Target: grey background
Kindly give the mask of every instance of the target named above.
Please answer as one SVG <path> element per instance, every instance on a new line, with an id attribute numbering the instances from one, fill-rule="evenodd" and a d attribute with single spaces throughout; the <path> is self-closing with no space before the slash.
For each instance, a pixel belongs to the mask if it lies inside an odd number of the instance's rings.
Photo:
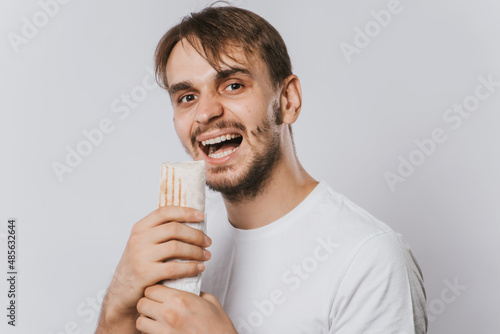
<path id="1" fill-rule="evenodd" d="M 401 11 L 349 63 L 339 47 L 342 42 L 353 44 L 356 29 L 374 20 L 370 12 L 385 9 L 390 1 L 257 1 L 234 1 L 266 18 L 281 32 L 289 48 L 295 72 L 301 79 L 304 99 L 302 113 L 294 127 L 297 152 L 304 166 L 316 179 L 322 179 L 404 235 L 417 256 L 424 273 L 431 320 L 429 333 L 499 333 L 499 293 L 500 141 L 500 86 L 455 130 L 442 118 L 447 109 L 474 93 L 480 75 L 500 82 L 500 3 L 493 0 L 400 0 Z M 9 40 L 9 33 L 21 34 L 24 16 L 29 20 L 42 10 L 38 1 L 1 0 L 0 9 L 0 155 L 0 267 L 4 277 L 6 265 L 6 226 L 8 217 L 17 217 L 19 238 L 18 327 L 6 326 L 6 279 L 0 279 L 1 333 L 92 333 L 96 325 L 98 305 L 126 243 L 132 224 L 156 208 L 161 161 L 187 159 L 173 130 L 170 100 L 162 89 L 144 90 L 147 94 L 128 115 L 113 112 L 112 104 L 124 94 L 139 93 L 159 37 L 185 14 L 201 9 L 208 1 L 68 1 L 16 53 Z M 389 171 L 396 174 L 400 156 L 407 158 L 418 148 L 414 141 L 430 137 L 434 128 L 441 128 L 448 138 L 392 192 L 383 174 Z M 103 119 L 109 119 L 114 128 L 72 172 L 63 175 L 61 183 L 52 167 L 53 162 L 65 163 L 68 145 L 73 149 L 86 138 L 81 131 L 97 128 Z M 448 283 L 463 286 L 454 292 L 448 288 Z"/>

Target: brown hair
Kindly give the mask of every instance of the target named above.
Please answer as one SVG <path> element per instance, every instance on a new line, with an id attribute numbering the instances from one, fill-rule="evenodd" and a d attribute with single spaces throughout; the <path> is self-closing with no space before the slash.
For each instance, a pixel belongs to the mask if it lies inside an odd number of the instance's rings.
<path id="1" fill-rule="evenodd" d="M 185 17 L 180 23 L 170 29 L 161 39 L 156 49 L 155 56 L 155 71 L 158 84 L 164 88 L 168 87 L 166 72 L 167 61 L 175 45 L 184 38 L 202 55 L 206 55 L 206 59 L 215 70 L 220 71 L 220 64 L 224 63 L 221 59 L 221 54 L 230 57 L 232 48 L 241 47 L 248 58 L 254 52 L 266 63 L 272 84 L 277 88 L 281 86 L 282 81 L 292 73 L 292 67 L 285 43 L 276 29 L 264 19 L 258 15 L 247 10 L 231 6 L 209 7 Z"/>

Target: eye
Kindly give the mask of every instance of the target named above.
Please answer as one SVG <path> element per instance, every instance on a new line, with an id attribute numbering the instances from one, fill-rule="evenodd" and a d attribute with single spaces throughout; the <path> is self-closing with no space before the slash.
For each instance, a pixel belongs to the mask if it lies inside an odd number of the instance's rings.
<path id="1" fill-rule="evenodd" d="M 179 102 L 184 103 L 188 103 L 197 99 L 198 97 L 192 94 L 188 94 L 183 96 L 179 99 Z"/>
<path id="2" fill-rule="evenodd" d="M 225 90 L 234 91 L 235 91 L 242 88 L 244 86 L 241 84 L 237 83 L 233 83 L 226 86 Z"/>

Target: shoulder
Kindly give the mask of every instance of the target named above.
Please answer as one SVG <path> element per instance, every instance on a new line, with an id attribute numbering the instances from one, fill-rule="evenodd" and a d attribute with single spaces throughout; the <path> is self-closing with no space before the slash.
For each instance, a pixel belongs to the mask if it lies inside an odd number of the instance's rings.
<path id="1" fill-rule="evenodd" d="M 376 218 L 351 200 L 346 196 L 336 191 L 325 182 L 323 180 L 318 186 L 318 191 L 319 195 L 314 202 L 314 207 L 311 207 L 307 219 L 319 229 L 321 233 L 328 233 L 336 235 L 336 239 L 341 239 L 346 243 L 360 245 L 377 236 L 389 233 L 394 232 L 388 225 Z"/>
<path id="2" fill-rule="evenodd" d="M 422 272 L 410 247 L 406 242 L 401 234 L 391 231 L 368 237 L 357 245 L 353 252 L 346 270 L 346 275 L 355 276 L 362 280 L 368 275 L 374 275 L 375 272 L 379 280 L 383 280 L 390 276 L 397 277 L 402 280 L 400 283 L 404 283 L 409 279 L 418 281 L 419 285 L 423 283 Z"/>
<path id="3" fill-rule="evenodd" d="M 392 329 L 401 328 L 415 328 L 417 333 L 423 333 L 426 326 L 425 305 L 425 292 L 422 272 L 412 251 L 402 235 L 396 232 L 383 222 L 376 218 L 345 196 L 326 185 L 326 189 L 318 206 L 318 211 L 328 212 L 331 235 L 340 246 L 338 250 L 342 265 L 338 273 L 339 282 L 332 287 L 333 302 L 331 314 L 339 332 L 365 332 L 369 323 L 376 324 L 382 328 Z"/>
<path id="4" fill-rule="evenodd" d="M 378 267 L 381 272 L 393 273 L 398 270 L 412 271 L 412 276 L 421 277 L 421 271 L 418 265 L 410 247 L 401 234 L 396 232 L 386 224 L 373 216 L 345 196 L 335 191 L 325 183 L 325 191 L 319 204 L 318 211 L 328 212 L 327 224 L 331 226 L 331 233 L 349 254 L 346 258 L 350 261 L 346 269 L 352 273 L 358 271 L 367 272 L 369 267 Z"/>
<path id="5" fill-rule="evenodd" d="M 426 333 L 427 324 L 426 307 L 426 296 L 422 272 L 410 248 L 401 235 L 394 232 L 387 232 L 370 238 L 359 244 L 342 273 L 340 282 L 335 288 L 331 312 L 332 321 L 339 333 L 364 332 L 373 327 L 380 328 L 385 332 L 412 333 Z"/>

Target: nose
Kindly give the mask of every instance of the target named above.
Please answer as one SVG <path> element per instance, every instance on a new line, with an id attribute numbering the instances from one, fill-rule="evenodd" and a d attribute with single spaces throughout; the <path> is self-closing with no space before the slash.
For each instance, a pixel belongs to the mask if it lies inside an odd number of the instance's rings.
<path id="1" fill-rule="evenodd" d="M 197 123 L 208 123 L 219 117 L 223 115 L 223 107 L 217 97 L 211 94 L 206 94 L 200 97 L 198 102 L 196 106 L 197 107 L 195 119 Z"/>

